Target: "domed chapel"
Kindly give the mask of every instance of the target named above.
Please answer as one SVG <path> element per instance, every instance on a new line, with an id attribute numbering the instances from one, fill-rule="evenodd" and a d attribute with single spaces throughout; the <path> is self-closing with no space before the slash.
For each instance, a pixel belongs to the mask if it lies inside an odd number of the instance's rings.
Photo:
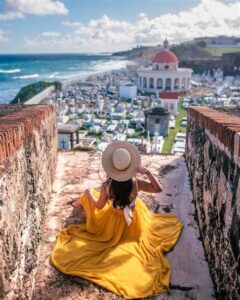
<path id="1" fill-rule="evenodd" d="M 191 69 L 183 68 L 179 68 L 178 65 L 179 64 L 177 56 L 173 52 L 169 50 L 169 44 L 166 39 L 164 42 L 164 47 L 161 51 L 156 54 L 152 61 L 152 66 L 149 68 L 140 68 L 138 72 L 139 78 L 138 86 L 140 90 L 150 92 L 156 93 L 156 96 L 159 97 L 161 92 L 167 91 L 170 92 L 178 92 L 185 91 L 190 89 L 190 83 L 192 71 Z"/>

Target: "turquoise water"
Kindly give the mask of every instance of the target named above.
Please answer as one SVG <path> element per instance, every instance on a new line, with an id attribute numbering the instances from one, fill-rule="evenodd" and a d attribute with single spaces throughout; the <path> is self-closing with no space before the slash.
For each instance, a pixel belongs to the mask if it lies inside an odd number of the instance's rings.
<path id="1" fill-rule="evenodd" d="M 49 81 L 72 79 L 86 75 L 89 75 L 98 72 L 121 68 L 125 66 L 125 61 L 113 57 L 109 55 L 98 55 L 76 54 L 33 54 L 19 55 L 13 54 L 15 55 L 0 55 L 0 103 L 9 103 L 23 86 L 42 80 Z"/>

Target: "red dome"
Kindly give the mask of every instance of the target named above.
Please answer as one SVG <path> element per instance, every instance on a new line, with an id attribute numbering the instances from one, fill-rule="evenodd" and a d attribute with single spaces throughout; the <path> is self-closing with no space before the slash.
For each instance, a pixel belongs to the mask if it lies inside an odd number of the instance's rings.
<path id="1" fill-rule="evenodd" d="M 154 60 L 153 58 L 153 63 L 178 63 L 178 59 L 176 55 L 172 52 L 169 50 L 163 50 L 161 51 L 155 55 Z"/>

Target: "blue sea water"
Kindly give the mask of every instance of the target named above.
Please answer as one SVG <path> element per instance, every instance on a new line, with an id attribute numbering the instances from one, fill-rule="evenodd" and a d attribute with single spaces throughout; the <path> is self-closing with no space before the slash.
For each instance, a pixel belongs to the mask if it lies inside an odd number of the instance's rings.
<path id="1" fill-rule="evenodd" d="M 95 73 L 114 69 L 118 69 L 125 66 L 126 62 L 118 58 L 115 58 L 110 55 L 99 55 L 77 54 L 28 54 L 20 55 L 14 54 L 10 55 L 0 54 L 0 103 L 9 103 L 23 86 L 42 80 L 49 81 L 73 79 L 83 76 Z"/>

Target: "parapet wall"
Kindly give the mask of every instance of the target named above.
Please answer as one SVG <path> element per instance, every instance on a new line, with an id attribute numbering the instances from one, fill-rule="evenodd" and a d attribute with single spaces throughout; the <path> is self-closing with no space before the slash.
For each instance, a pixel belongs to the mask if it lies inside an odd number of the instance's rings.
<path id="1" fill-rule="evenodd" d="M 30 299 L 34 275 L 34 271 L 38 260 L 38 248 L 41 238 L 41 229 L 54 175 L 57 156 L 57 133 L 55 111 L 54 106 L 44 105 L 31 106 L 17 105 L 0 105 L 0 231 L 0 298 L 11 299 Z"/>
<path id="2" fill-rule="evenodd" d="M 202 238 L 212 277 L 216 285 L 217 293 L 221 299 L 238 299 L 240 293 L 239 288 L 239 273 L 240 243 L 239 239 L 240 235 L 240 117 L 234 116 L 215 110 L 205 107 L 190 107 L 188 113 L 187 143 L 186 148 L 186 160 L 189 172 L 196 209 Z"/>

